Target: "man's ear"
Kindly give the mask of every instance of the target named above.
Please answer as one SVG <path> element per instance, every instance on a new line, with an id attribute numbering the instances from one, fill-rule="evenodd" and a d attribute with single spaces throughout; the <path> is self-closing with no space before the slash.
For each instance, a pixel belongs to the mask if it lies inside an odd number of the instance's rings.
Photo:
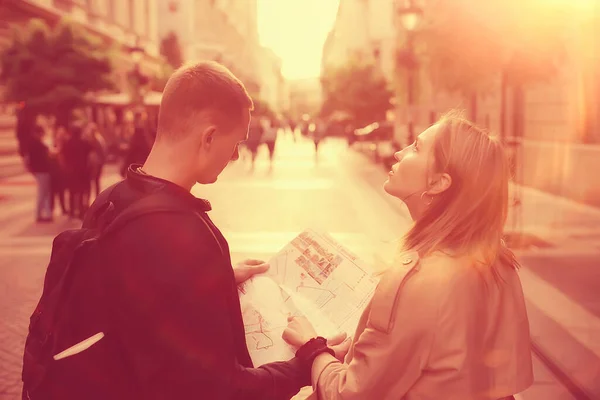
<path id="1" fill-rule="evenodd" d="M 430 183 L 430 187 L 427 191 L 427 193 L 433 196 L 438 195 L 447 190 L 452 184 L 452 179 L 450 175 L 446 173 L 442 173 L 435 176 Z"/>
<path id="2" fill-rule="evenodd" d="M 216 132 L 216 128 L 214 125 L 210 125 L 205 129 L 203 130 L 200 136 L 200 144 L 199 142 L 200 147 L 205 149 L 209 149 L 214 141 L 215 134 Z"/>

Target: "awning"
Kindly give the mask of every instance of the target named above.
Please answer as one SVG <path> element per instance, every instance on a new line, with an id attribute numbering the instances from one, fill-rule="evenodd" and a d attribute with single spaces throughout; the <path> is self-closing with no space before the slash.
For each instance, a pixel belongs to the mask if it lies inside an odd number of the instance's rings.
<path id="1" fill-rule="evenodd" d="M 126 93 L 118 93 L 114 94 L 107 94 L 92 96 L 90 100 L 93 104 L 104 105 L 125 106 L 132 105 L 131 96 Z M 162 92 L 157 92 L 153 91 L 147 93 L 144 97 L 144 105 L 151 106 L 159 106 L 162 98 Z"/>

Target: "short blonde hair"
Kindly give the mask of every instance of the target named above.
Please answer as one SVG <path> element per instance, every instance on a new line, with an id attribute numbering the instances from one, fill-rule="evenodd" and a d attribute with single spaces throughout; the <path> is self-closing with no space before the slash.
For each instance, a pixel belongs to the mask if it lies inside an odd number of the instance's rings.
<path id="1" fill-rule="evenodd" d="M 240 120 L 245 110 L 253 110 L 253 101 L 242 83 L 229 69 L 218 63 L 211 61 L 202 61 L 181 66 L 170 77 L 163 92 L 158 118 L 157 139 L 167 137 L 171 139 L 176 139 L 186 134 L 193 126 L 195 116 L 204 111 L 211 111 L 219 123 L 232 125 Z"/>
<path id="2" fill-rule="evenodd" d="M 494 264 L 497 259 L 516 268 L 518 264 L 513 255 L 502 242 L 504 225 L 507 217 L 508 209 L 509 164 L 504 146 L 498 138 L 491 135 L 464 118 L 460 111 L 451 111 L 440 119 L 437 124 L 440 128 L 434 144 L 432 154 L 434 159 L 433 168 L 436 172 L 446 172 L 452 177 L 452 184 L 449 189 L 436 196 L 424 214 L 405 236 L 404 249 L 416 250 L 425 255 L 437 250 L 451 250 L 463 254 L 468 253 L 481 255 L 483 264 Z"/>

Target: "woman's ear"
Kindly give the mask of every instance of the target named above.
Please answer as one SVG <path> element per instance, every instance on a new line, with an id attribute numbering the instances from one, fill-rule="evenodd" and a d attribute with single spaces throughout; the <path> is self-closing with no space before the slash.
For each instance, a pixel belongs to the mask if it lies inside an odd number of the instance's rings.
<path id="1" fill-rule="evenodd" d="M 428 194 L 433 196 L 438 195 L 447 190 L 452 184 L 452 179 L 450 175 L 446 173 L 440 173 L 442 174 L 437 174 L 432 182 L 430 182 L 430 187 L 427 191 Z"/>

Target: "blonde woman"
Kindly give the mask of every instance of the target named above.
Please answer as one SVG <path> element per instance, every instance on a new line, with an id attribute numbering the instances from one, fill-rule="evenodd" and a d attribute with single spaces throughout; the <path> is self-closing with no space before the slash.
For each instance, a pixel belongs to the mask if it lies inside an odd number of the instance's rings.
<path id="1" fill-rule="evenodd" d="M 396 161 L 384 185 L 386 192 L 405 202 L 415 223 L 403 240 L 403 252 L 394 266 L 385 272 L 370 303 L 364 311 L 344 363 L 327 353 L 316 354 L 312 368 L 313 397 L 321 399 L 493 400 L 509 398 L 530 386 L 533 380 L 529 329 L 522 288 L 517 272 L 519 266 L 513 255 L 502 243 L 503 227 L 507 215 L 509 170 L 502 143 L 453 112 L 419 135 L 415 142 L 395 155 Z M 305 318 L 292 318 L 283 336 L 293 346 L 302 345 L 318 335 Z"/>

